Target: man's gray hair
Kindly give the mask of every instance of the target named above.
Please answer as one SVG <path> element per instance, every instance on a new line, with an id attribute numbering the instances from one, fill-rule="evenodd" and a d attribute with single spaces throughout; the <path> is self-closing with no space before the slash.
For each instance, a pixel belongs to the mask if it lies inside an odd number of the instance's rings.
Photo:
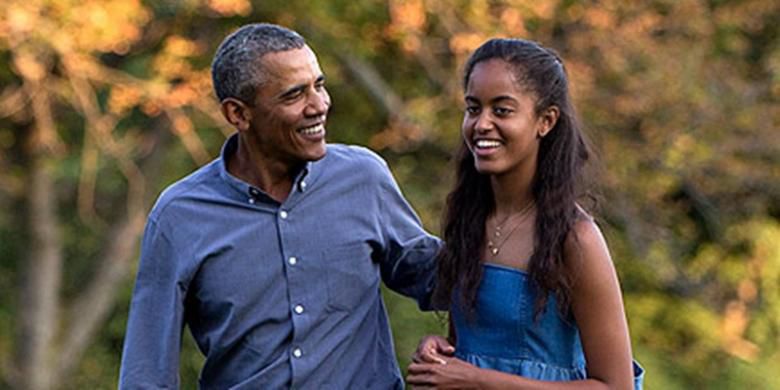
<path id="1" fill-rule="evenodd" d="M 265 23 L 256 23 L 243 26 L 225 38 L 218 48 L 211 66 L 212 80 L 216 95 L 220 102 L 229 97 L 238 99 L 247 104 L 253 105 L 256 94 L 256 90 L 264 81 L 264 71 L 259 63 L 259 59 L 269 53 L 298 49 L 305 46 L 305 40 L 298 33 L 277 25 Z"/>

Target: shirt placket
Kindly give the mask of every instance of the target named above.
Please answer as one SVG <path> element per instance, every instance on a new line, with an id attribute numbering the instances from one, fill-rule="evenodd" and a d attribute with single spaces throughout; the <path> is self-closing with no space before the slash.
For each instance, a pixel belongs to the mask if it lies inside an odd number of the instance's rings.
<path id="1" fill-rule="evenodd" d="M 296 220 L 300 220 L 292 210 L 281 207 L 278 211 L 276 217 L 284 261 L 287 292 L 289 299 L 289 308 L 293 331 L 292 338 L 288 348 L 292 379 L 291 388 L 297 388 L 296 384 L 299 383 L 299 379 L 306 376 L 303 369 L 305 360 L 309 358 L 310 352 L 303 337 L 310 322 L 309 303 L 306 298 L 305 289 L 305 276 L 303 272 L 306 267 L 305 262 L 312 261 L 301 250 L 303 246 L 293 244 L 297 236 L 302 235 L 300 223 L 296 224 Z"/>

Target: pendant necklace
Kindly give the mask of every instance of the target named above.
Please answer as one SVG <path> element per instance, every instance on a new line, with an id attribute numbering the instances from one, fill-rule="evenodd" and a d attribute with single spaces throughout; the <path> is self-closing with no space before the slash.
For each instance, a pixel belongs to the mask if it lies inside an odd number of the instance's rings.
<path id="1" fill-rule="evenodd" d="M 497 256 L 501 249 L 512 234 L 522 223 L 525 218 L 529 213 L 535 203 L 532 201 L 521 210 L 514 214 L 510 214 L 500 223 L 494 227 L 492 235 L 489 234 L 487 245 L 489 251 L 492 256 Z M 505 234 L 504 229 L 510 220 L 515 219 L 514 217 L 519 217 L 519 220 Z"/>

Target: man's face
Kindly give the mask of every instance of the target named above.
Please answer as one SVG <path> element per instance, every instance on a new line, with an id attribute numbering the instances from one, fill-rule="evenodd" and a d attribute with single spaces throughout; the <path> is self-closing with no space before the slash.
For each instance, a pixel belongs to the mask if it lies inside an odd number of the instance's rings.
<path id="1" fill-rule="evenodd" d="M 315 55 L 307 45 L 302 48 L 268 54 L 259 59 L 266 75 L 264 82 L 258 89 L 253 106 L 249 108 L 251 119 L 248 134 L 256 147 L 265 157 L 290 166 L 321 159 L 326 154 L 325 135 L 325 124 L 330 104 L 330 98 L 324 86 L 324 78 Z"/>

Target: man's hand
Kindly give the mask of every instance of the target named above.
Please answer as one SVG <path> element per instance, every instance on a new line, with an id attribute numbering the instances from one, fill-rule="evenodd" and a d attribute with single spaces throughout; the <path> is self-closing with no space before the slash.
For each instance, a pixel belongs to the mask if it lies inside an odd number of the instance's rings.
<path id="1" fill-rule="evenodd" d="M 415 353 L 412 357 L 412 361 L 416 363 L 429 363 L 446 364 L 445 357 L 452 357 L 456 349 L 450 344 L 448 340 L 441 336 L 435 335 L 429 335 L 422 338 Z"/>

